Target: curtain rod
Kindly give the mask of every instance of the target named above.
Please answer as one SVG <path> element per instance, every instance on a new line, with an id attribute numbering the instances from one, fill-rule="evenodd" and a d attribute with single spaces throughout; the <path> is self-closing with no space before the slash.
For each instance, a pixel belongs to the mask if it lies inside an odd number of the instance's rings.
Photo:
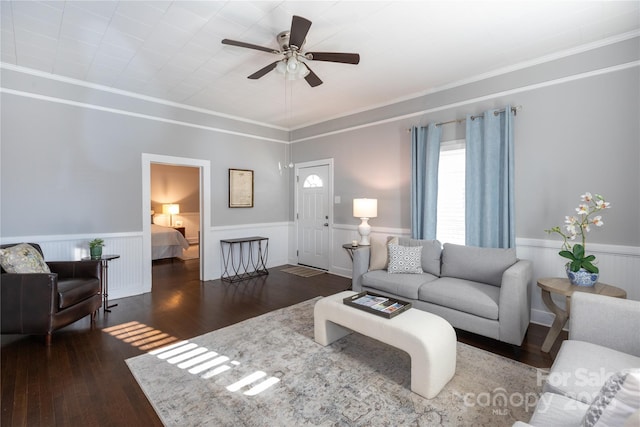
<path id="1" fill-rule="evenodd" d="M 439 122 L 434 125 L 439 126 L 455 123 L 462 123 L 466 121 L 466 117 L 465 119 L 458 119 L 441 122 Z M 520 105 L 518 106 L 511 107 L 511 111 L 516 115 L 519 110 L 523 108 Z M 498 110 L 494 111 L 494 115 L 498 115 L 500 113 L 505 111 L 505 109 L 503 108 Z M 471 116 L 471 119 L 474 120 L 478 118 L 482 118 L 482 115 L 477 115 L 475 116 Z M 407 132 L 411 132 L 411 129 L 406 129 Z"/>

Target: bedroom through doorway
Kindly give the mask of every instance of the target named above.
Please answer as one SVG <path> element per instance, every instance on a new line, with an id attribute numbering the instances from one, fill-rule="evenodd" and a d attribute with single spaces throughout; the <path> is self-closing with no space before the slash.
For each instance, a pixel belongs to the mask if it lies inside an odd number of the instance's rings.
<path id="1" fill-rule="evenodd" d="M 150 198 L 151 220 L 151 254 L 152 266 L 165 263 L 190 263 L 189 267 L 198 269 L 200 260 L 201 195 L 200 180 L 200 168 L 192 166 L 158 163 L 150 163 Z"/>

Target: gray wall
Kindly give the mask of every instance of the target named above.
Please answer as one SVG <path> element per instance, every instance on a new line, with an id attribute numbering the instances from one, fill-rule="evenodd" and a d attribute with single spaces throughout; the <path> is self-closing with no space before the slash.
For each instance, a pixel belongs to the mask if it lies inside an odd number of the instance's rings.
<path id="1" fill-rule="evenodd" d="M 151 175 L 150 179 L 151 191 L 151 209 L 158 213 L 162 213 L 162 204 L 175 203 L 179 204 L 180 212 L 198 213 L 200 209 L 199 184 L 199 168 L 161 164 L 151 164 Z"/>
<path id="2" fill-rule="evenodd" d="M 226 128 L 256 136 L 244 136 L 142 118 L 96 109 L 95 105 L 122 108 L 130 108 L 138 113 L 145 112 L 149 105 L 117 95 L 92 92 L 84 87 L 79 95 L 76 87 L 67 94 L 91 103 L 89 108 L 25 96 L 3 93 L 1 100 L 1 192 L 0 232 L 2 237 L 127 232 L 141 230 L 142 188 L 141 155 L 145 153 L 209 160 L 211 164 L 212 206 L 212 226 L 284 221 L 288 219 L 289 188 L 287 179 L 279 173 L 277 163 L 284 160 L 284 144 L 270 139 L 288 140 L 288 133 L 268 128 L 260 129 L 254 124 L 227 121 Z M 255 207 L 246 209 L 228 209 L 228 171 L 229 167 L 255 170 Z M 2 69 L 2 86 L 21 91 L 59 97 L 70 85 Z M 166 106 L 153 106 L 158 117 L 215 127 L 220 125 L 218 118 Z"/>
<path id="3" fill-rule="evenodd" d="M 613 205 L 603 216 L 605 226 L 590 233 L 589 242 L 640 246 L 640 67 L 626 64 L 640 59 L 640 40 L 635 38 L 618 43 L 429 95 L 422 98 L 293 131 L 293 159 L 298 162 L 333 156 L 335 163 L 335 194 L 341 196 L 341 203 L 334 206 L 334 216 L 337 223 L 357 225 L 359 220 L 352 217 L 351 202 L 354 197 L 378 197 L 378 217 L 369 222 L 374 227 L 410 228 L 410 135 L 406 130 L 412 126 L 460 118 L 509 104 L 523 106 L 515 120 L 516 188 L 516 233 L 519 238 L 553 239 L 542 230 L 563 223 L 564 217 L 571 214 L 585 191 L 603 194 Z M 464 125 L 445 125 L 443 140 L 464 138 Z M 368 127 L 348 130 L 369 123 Z M 411 118 L 392 120 L 414 114 Z"/>
<path id="4" fill-rule="evenodd" d="M 351 215 L 351 200 L 355 197 L 379 197 L 379 217 L 370 221 L 373 227 L 410 228 L 409 197 L 410 142 L 409 127 L 476 114 L 508 103 L 524 107 L 516 119 L 516 223 L 518 237 L 548 238 L 542 230 L 560 223 L 574 208 L 582 191 L 603 193 L 614 205 L 605 215 L 605 227 L 592 233 L 590 241 L 640 247 L 640 121 L 640 72 L 636 62 L 640 59 L 640 42 L 638 37 L 610 45 L 377 109 L 289 132 L 100 91 L 2 69 L 2 87 L 64 100 L 57 102 L 7 93 L 1 93 L 1 182 L 0 233 L 3 237 L 141 231 L 141 154 L 146 153 L 211 160 L 212 210 L 212 226 L 276 222 L 291 220 L 292 182 L 288 171 L 281 174 L 276 165 L 285 159 L 285 145 L 279 141 L 297 141 L 292 148 L 293 162 L 335 158 L 335 195 L 341 196 L 341 204 L 335 205 L 334 222 L 340 224 L 359 224 Z M 228 209 L 228 168 L 255 170 L 255 209 Z M 464 126 L 445 126 L 444 140 L 464 137 Z M 162 121 L 166 119 L 212 127 L 204 129 Z M 158 117 L 154 120 L 119 113 L 123 110 Z M 366 126 L 355 131 L 348 128 L 361 125 Z M 344 130 L 329 137 L 322 134 Z M 113 113 L 96 107 L 114 108 Z M 244 137 L 226 131 L 246 133 Z M 413 116 L 395 121 L 404 114 Z M 69 105 L 66 100 L 82 105 Z"/>

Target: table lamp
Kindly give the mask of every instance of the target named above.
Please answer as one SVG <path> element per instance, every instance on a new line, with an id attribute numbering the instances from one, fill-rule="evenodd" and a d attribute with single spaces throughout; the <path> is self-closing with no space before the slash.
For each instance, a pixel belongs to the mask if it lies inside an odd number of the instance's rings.
<path id="1" fill-rule="evenodd" d="M 180 213 L 179 204 L 163 204 L 163 214 L 169 214 L 170 216 L 170 226 L 173 227 L 173 215 L 179 214 Z"/>
<path id="2" fill-rule="evenodd" d="M 361 223 L 358 227 L 358 231 L 361 237 L 359 245 L 370 245 L 369 236 L 372 227 L 368 223 L 368 219 L 377 217 L 377 199 L 358 198 L 353 200 L 353 216 L 361 219 Z"/>

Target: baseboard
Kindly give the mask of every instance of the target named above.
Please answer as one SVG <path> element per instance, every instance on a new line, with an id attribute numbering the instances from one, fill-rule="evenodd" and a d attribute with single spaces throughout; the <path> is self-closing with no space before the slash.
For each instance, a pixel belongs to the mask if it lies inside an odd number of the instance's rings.
<path id="1" fill-rule="evenodd" d="M 544 326 L 550 327 L 553 322 L 555 318 L 554 314 L 543 310 L 535 309 L 531 309 L 530 318 L 530 323 L 532 323 Z"/>

